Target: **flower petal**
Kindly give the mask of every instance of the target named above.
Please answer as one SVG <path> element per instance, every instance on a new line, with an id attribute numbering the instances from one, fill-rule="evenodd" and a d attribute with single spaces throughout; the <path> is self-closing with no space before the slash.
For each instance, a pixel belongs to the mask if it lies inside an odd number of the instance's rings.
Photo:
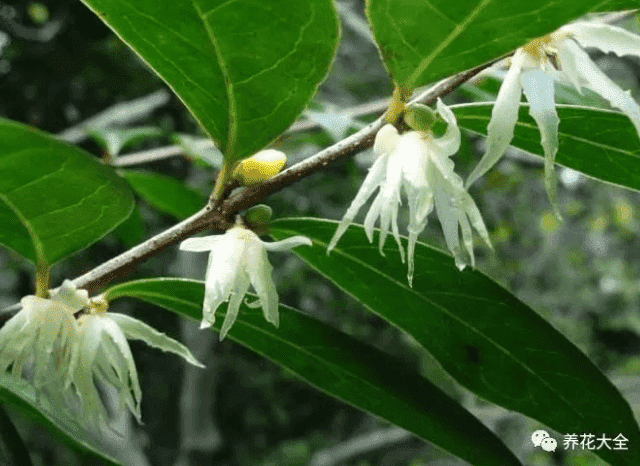
<path id="1" fill-rule="evenodd" d="M 611 106 L 620 110 L 630 119 L 640 137 L 640 108 L 636 102 L 601 71 L 596 66 L 585 52 L 572 40 L 564 40 L 558 48 L 558 51 L 563 68 L 567 75 L 578 81 L 576 87 L 579 91 L 581 85 L 592 90 L 610 102 Z"/>
<path id="2" fill-rule="evenodd" d="M 386 124 L 380 129 L 376 135 L 373 148 L 375 153 L 380 155 L 387 154 L 393 152 L 397 144 L 399 136 L 397 129 L 391 124 Z"/>
<path id="3" fill-rule="evenodd" d="M 557 181 L 554 168 L 556 154 L 558 150 L 558 131 L 559 119 L 555 109 L 554 94 L 554 82 L 552 76 L 540 70 L 534 70 L 522 74 L 522 85 L 524 93 L 530 105 L 529 112 L 536 122 L 541 134 L 541 143 L 545 157 L 545 184 L 549 200 L 556 214 L 560 219 L 560 214 L 557 205 Z"/>
<path id="4" fill-rule="evenodd" d="M 51 298 L 50 300 L 61 304 L 69 310 L 69 312 L 74 313 L 84 307 L 89 305 L 89 299 L 88 292 L 83 289 L 77 290 L 75 284 L 66 278 L 63 283 L 56 293 Z"/>
<path id="5" fill-rule="evenodd" d="M 272 242 L 261 242 L 265 250 L 272 251 L 286 251 L 298 246 L 304 245 L 311 246 L 313 245 L 312 241 L 308 238 L 303 236 L 294 236 L 280 241 Z"/>
<path id="6" fill-rule="evenodd" d="M 591 47 L 596 48 L 606 53 L 614 53 L 619 56 L 632 55 L 640 58 L 640 36 L 618 27 L 599 22 L 591 22 L 581 21 L 563 26 L 559 31 L 570 33 L 584 48 Z"/>
<path id="7" fill-rule="evenodd" d="M 258 295 L 261 306 L 266 320 L 278 328 L 279 324 L 278 295 L 272 276 L 272 272 L 273 268 L 269 262 L 265 249 L 257 250 L 257 247 L 252 257 L 252 261 L 248 264 L 247 271 L 253 287 Z"/>
<path id="8" fill-rule="evenodd" d="M 235 322 L 239 313 L 239 309 L 243 299 L 250 285 L 250 281 L 248 276 L 244 276 L 241 281 L 237 283 L 236 290 L 231 295 L 227 310 L 220 333 L 220 341 L 222 341 L 226 336 L 228 332 Z"/>
<path id="9" fill-rule="evenodd" d="M 501 157 L 513 138 L 514 130 L 517 120 L 521 94 L 520 76 L 525 54 L 522 49 L 518 49 L 513 57 L 511 65 L 502 84 L 492 111 L 492 115 L 488 127 L 488 134 L 486 142 L 486 152 L 467 180 L 465 186 L 469 186 L 490 169 Z"/>
<path id="10" fill-rule="evenodd" d="M 168 352 L 176 354 L 184 359 L 191 364 L 198 367 L 204 367 L 204 365 L 197 361 L 188 348 L 179 342 L 156 330 L 142 321 L 123 314 L 109 312 L 106 317 L 111 319 L 117 324 L 128 339 L 141 340 L 153 347 Z"/>
<path id="11" fill-rule="evenodd" d="M 436 138 L 431 142 L 436 149 L 441 155 L 450 156 L 456 153 L 460 149 L 461 135 L 455 116 L 451 110 L 438 98 L 436 106 L 439 113 L 448 125 L 444 134 L 440 138 Z"/>
<path id="12" fill-rule="evenodd" d="M 327 248 L 327 254 L 335 247 L 339 240 L 353 220 L 360 209 L 369 198 L 375 189 L 381 184 L 385 177 L 388 159 L 388 155 L 384 154 L 378 157 L 370 169 L 361 187 L 338 226 L 338 227 Z"/>

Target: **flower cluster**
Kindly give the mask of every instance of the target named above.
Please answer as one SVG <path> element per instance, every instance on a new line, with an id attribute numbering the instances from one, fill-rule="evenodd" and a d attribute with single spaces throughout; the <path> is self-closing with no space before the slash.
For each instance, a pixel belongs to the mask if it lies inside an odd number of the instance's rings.
<path id="1" fill-rule="evenodd" d="M 99 300 L 91 301 L 86 290 L 77 290 L 71 281 L 66 280 L 56 293 L 49 299 L 29 295 L 21 299 L 22 309 L 0 329 L 0 376 L 10 369 L 14 378 L 31 381 L 41 393 L 51 394 L 71 411 L 79 404 L 81 413 L 87 424 L 105 425 L 108 419 L 107 411 L 100 397 L 96 382 L 115 387 L 119 391 L 120 399 L 117 413 L 122 413 L 126 406 L 140 422 L 140 405 L 141 393 L 135 364 L 126 338 L 139 339 L 154 347 L 177 354 L 192 364 L 202 367 L 186 347 L 138 320 L 125 315 L 108 312 L 106 302 Z"/>
<path id="2" fill-rule="evenodd" d="M 510 60 L 510 67 L 499 91 L 488 127 L 487 148 L 485 154 L 468 178 L 466 185 L 470 185 L 491 168 L 502 155 L 513 138 L 521 96 L 523 91 L 530 105 L 529 112 L 536 122 L 541 134 L 541 143 L 545 157 L 545 183 L 549 197 L 555 209 L 556 190 L 554 168 L 555 156 L 558 150 L 558 127 L 559 121 L 554 102 L 554 80 L 573 86 L 581 93 L 583 88 L 592 90 L 629 117 L 640 137 L 640 108 L 634 100 L 596 67 L 582 47 L 594 47 L 606 52 L 613 52 L 620 56 L 629 55 L 640 57 L 640 37 L 623 29 L 602 23 L 586 22 L 577 22 L 562 27 L 550 35 L 537 39 L 518 49 Z"/>
<path id="3" fill-rule="evenodd" d="M 376 220 L 380 218 L 379 248 L 381 253 L 390 227 L 404 262 L 404 253 L 397 223 L 402 188 L 407 196 L 409 205 L 408 280 L 412 283 L 414 268 L 413 256 L 418 234 L 426 227 L 428 214 L 435 208 L 442 226 L 447 246 L 454 255 L 457 266 L 462 270 L 468 262 L 460 245 L 459 230 L 461 230 L 464 247 L 472 265 L 474 258 L 471 225 L 475 228 L 489 246 L 489 236 L 479 211 L 473 200 L 463 186 L 462 180 L 454 171 L 454 164 L 449 157 L 458 151 L 460 144 L 460 132 L 454 114 L 438 98 L 437 109 L 440 116 L 447 124 L 446 132 L 440 137 L 435 137 L 432 131 L 413 130 L 400 135 L 390 123 L 379 130 L 374 143 L 374 152 L 377 157 L 355 198 L 342 219 L 328 247 L 328 253 L 334 248 L 360 209 L 377 188 L 379 190 L 364 221 L 365 231 L 370 243 L 373 239 L 373 230 Z"/>

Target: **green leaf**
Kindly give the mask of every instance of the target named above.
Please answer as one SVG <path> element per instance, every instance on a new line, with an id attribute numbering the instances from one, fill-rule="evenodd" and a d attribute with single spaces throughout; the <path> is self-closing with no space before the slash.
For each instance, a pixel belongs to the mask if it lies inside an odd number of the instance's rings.
<path id="1" fill-rule="evenodd" d="M 222 154 L 210 139 L 185 134 L 175 133 L 172 137 L 175 143 L 181 146 L 184 151 L 186 156 L 203 163 L 203 165 L 220 169 L 223 164 L 223 156 Z"/>
<path id="2" fill-rule="evenodd" d="M 559 149 L 555 162 L 598 179 L 640 191 L 640 144 L 635 128 L 626 116 L 618 112 L 608 110 L 566 105 L 556 105 L 560 120 L 559 129 Z M 493 103 L 452 105 L 450 108 L 454 111 L 460 127 L 485 136 L 493 105 Z M 514 137 L 511 145 L 536 155 L 543 156 L 538 127 L 528 112 L 528 104 L 522 104 Z"/>
<path id="3" fill-rule="evenodd" d="M 0 226 L 0 242 L 35 263 L 50 264 L 90 245 L 98 240 L 128 217 L 133 207 L 133 198 L 126 183 L 109 168 L 103 165 L 93 156 L 75 147 L 59 141 L 51 136 L 16 122 L 0 119 Z"/>
<path id="4" fill-rule="evenodd" d="M 121 128 L 103 128 L 97 127 L 87 129 L 87 133 L 98 142 L 98 143 L 109 155 L 114 156 L 118 155 L 122 149 L 132 145 L 162 135 L 160 128 L 151 127 Z"/>
<path id="5" fill-rule="evenodd" d="M 277 2 L 257 2 L 249 0 L 177 0 L 169 1 L 147 0 L 82 0 L 88 6 L 158 73 L 181 99 L 230 160 L 237 160 L 252 154 L 266 145 L 291 125 L 306 105 L 328 70 L 338 39 L 338 25 L 331 0 L 281 0 Z"/>
<path id="6" fill-rule="evenodd" d="M 90 464 L 104 464 L 118 466 L 120 463 L 109 455 L 101 451 L 103 447 L 99 446 L 99 442 L 92 438 L 92 434 L 81 427 L 74 421 L 67 417 L 63 417 L 54 406 L 50 405 L 45 397 L 37 397 L 32 386 L 28 385 L 24 381 L 16 382 L 10 376 L 0 376 L 0 401 L 6 406 L 11 407 L 17 412 L 34 423 L 42 426 L 61 439 L 75 451 L 90 455 L 94 460 Z M 20 466 L 26 463 L 19 463 Z"/>
<path id="7" fill-rule="evenodd" d="M 352 224 L 329 256 L 325 249 L 337 226 L 337 222 L 314 219 L 285 219 L 272 222 L 270 233 L 277 240 L 297 234 L 307 236 L 313 241 L 315 247 L 294 249 L 297 255 L 372 311 L 410 335 L 437 359 L 444 369 L 460 383 L 481 397 L 503 407 L 523 413 L 562 433 L 594 433 L 614 437 L 621 433 L 633 444 L 640 444 L 640 431 L 628 404 L 612 384 L 585 355 L 541 317 L 503 288 L 478 271 L 459 272 L 450 256 L 421 243 L 416 244 L 413 289 L 408 286 L 406 278 L 406 264 L 402 264 L 395 245 L 386 247 L 386 257 L 381 256 L 376 245 L 369 244 L 362 226 Z M 628 451 L 598 450 L 593 452 L 614 465 L 640 465 L 640 450 L 630 447 Z"/>
<path id="8" fill-rule="evenodd" d="M 551 33 L 564 24 L 592 10 L 602 10 L 614 4 L 613 0 L 537 0 L 525 1 L 503 0 L 367 0 L 367 13 L 384 62 L 396 83 L 405 88 L 412 89 L 497 58 L 523 45 L 532 39 Z M 637 0 L 615 0 L 616 9 L 633 9 L 638 7 Z"/>
<path id="9" fill-rule="evenodd" d="M 189 188 L 179 181 L 171 177 L 151 172 L 128 170 L 122 170 L 118 172 L 129 182 L 131 186 L 145 201 L 158 210 L 173 216 L 179 219 L 183 219 L 188 217 L 204 207 L 206 199 L 193 189 Z"/>
<path id="10" fill-rule="evenodd" d="M 402 427 L 477 466 L 496 466 L 519 465 L 519 461 L 487 428 L 434 385 L 395 359 L 287 306 L 280 305 L 280 328 L 276 328 L 265 320 L 260 309 L 252 309 L 243 304 L 238 318 L 227 337 L 288 369 L 307 382 L 326 393 Z M 110 301 L 125 296 L 134 297 L 198 321 L 202 319 L 203 282 L 183 279 L 161 279 L 137 280 L 115 286 L 106 291 L 105 298 Z M 219 331 L 226 309 L 219 308 L 215 328 Z"/>
<path id="11" fill-rule="evenodd" d="M 0 403 L 0 464 L 7 466 L 31 466 L 32 464 L 27 448 L 14 425 Z"/>

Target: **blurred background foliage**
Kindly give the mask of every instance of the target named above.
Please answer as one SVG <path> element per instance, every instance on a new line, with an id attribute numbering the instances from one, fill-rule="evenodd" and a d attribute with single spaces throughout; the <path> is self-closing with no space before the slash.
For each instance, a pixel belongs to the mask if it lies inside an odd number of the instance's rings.
<path id="1" fill-rule="evenodd" d="M 450 466 L 464 463 L 398 429 L 318 392 L 280 368 L 228 340 L 220 344 L 215 336 L 149 305 L 126 301 L 113 303 L 116 311 L 129 313 L 186 343 L 208 367 L 203 371 L 187 367 L 180 360 L 132 341 L 144 395 L 142 427 L 119 419 L 120 438 L 111 439 L 131 465 L 373 465 Z M 590 179 L 574 171 L 559 167 L 559 202 L 564 221 L 555 219 L 544 192 L 541 159 L 513 151 L 471 189 L 491 234 L 494 251 L 478 246 L 478 267 L 540 313 L 590 357 L 615 382 L 636 410 L 640 401 L 640 269 L 640 194 Z M 57 134 L 111 107 L 167 88 L 96 16 L 77 0 L 21 1 L 0 4 L 0 115 Z M 533 450 L 528 438 L 539 424 L 483 402 L 454 383 L 433 360 L 407 337 L 364 309 L 292 255 L 271 255 L 280 300 L 402 359 L 444 389 L 495 430 L 518 455 L 532 465 L 548 465 L 548 456 Z M 389 96 L 392 89 L 363 16 L 363 0 L 346 0 L 336 3 L 342 22 L 342 40 L 332 70 L 307 111 L 307 119 L 320 122 L 322 127 L 283 136 L 274 146 L 288 152 L 290 165 L 316 152 L 368 120 L 366 116 L 353 120 L 345 116 L 345 109 Z M 276 217 L 305 216 L 340 218 L 361 184 L 372 154 L 365 152 L 307 178 L 267 199 Z M 132 218 L 99 243 L 54 267 L 52 285 L 78 275 L 175 223 L 177 218 L 140 200 Z M 173 96 L 134 123 L 155 129 L 132 143 L 123 153 L 172 144 L 175 134 L 203 135 L 178 99 Z M 97 460 L 70 449 L 47 432 L 7 409 L 28 445 L 34 465 L 90 465 Z M 210 191 L 215 171 L 182 155 L 134 168 L 178 179 L 203 198 Z M 167 276 L 203 277 L 205 257 L 179 254 L 176 245 L 138 266 L 127 278 Z M 0 308 L 15 303 L 21 296 L 32 293 L 32 269 L 18 256 L 4 249 L 0 251 Z M 601 54 L 594 57 L 599 66 L 639 98 L 640 60 Z M 493 98 L 499 85 L 490 77 L 466 86 L 447 98 L 448 103 Z M 455 160 L 458 173 L 466 177 L 482 152 L 484 139 L 468 134 Z M 104 133 L 93 133 L 92 137 L 79 137 L 81 146 L 107 161 Z M 599 464 L 581 452 L 571 455 L 558 449 L 552 461 L 556 465 Z M 420 240 L 441 248 L 444 243 L 437 217 L 433 216 Z M 561 89 L 559 100 L 599 105 L 597 98 Z M 630 20 L 621 25 L 639 33 L 637 21 Z"/>

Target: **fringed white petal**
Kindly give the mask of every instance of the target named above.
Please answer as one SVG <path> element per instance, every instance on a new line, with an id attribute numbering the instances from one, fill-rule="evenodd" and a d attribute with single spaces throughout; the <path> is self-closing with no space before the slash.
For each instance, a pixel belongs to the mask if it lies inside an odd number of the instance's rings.
<path id="1" fill-rule="evenodd" d="M 128 339 L 141 340 L 150 346 L 154 347 L 166 352 L 170 352 L 176 354 L 184 359 L 191 364 L 198 367 L 204 367 L 204 365 L 197 361 L 188 348 L 179 342 L 156 330 L 154 328 L 139 320 L 123 314 L 115 313 L 108 313 L 105 317 L 109 318 L 117 324 Z"/>
<path id="2" fill-rule="evenodd" d="M 571 40 L 565 40 L 559 48 L 559 54 L 561 58 L 564 71 L 569 75 L 576 76 L 579 81 L 579 85 L 589 88 L 610 102 L 611 106 L 620 110 L 630 119 L 640 137 L 640 108 L 636 102 L 601 71 L 595 65 L 588 56 L 576 43 Z M 579 86 L 575 87 L 580 90 Z"/>
<path id="3" fill-rule="evenodd" d="M 378 157 L 370 169 L 361 187 L 344 216 L 339 225 L 327 248 L 327 254 L 335 247 L 339 240 L 353 220 L 360 209 L 369 198 L 375 189 L 378 188 L 384 179 L 387 169 L 388 155 L 384 154 Z"/>
<path id="4" fill-rule="evenodd" d="M 582 47 L 591 47 L 596 48 L 606 53 L 614 53 L 619 56 L 630 55 L 640 57 L 640 36 L 618 27 L 599 22 L 588 22 L 582 21 L 563 26 L 559 31 L 568 33 L 575 38 Z"/>
<path id="5" fill-rule="evenodd" d="M 386 124 L 380 129 L 376 135 L 373 148 L 374 153 L 381 155 L 385 154 L 389 154 L 394 151 L 395 148 L 398 141 L 399 135 L 397 130 L 394 126 L 390 124 Z"/>
<path id="6" fill-rule="evenodd" d="M 89 305 L 89 298 L 87 290 L 82 289 L 77 290 L 75 284 L 66 278 L 56 294 L 51 297 L 51 301 L 58 302 L 64 306 L 72 313 L 76 312 L 82 308 Z"/>
<path id="7" fill-rule="evenodd" d="M 466 191 L 461 194 L 461 207 L 468 217 L 469 217 L 471 224 L 490 249 L 493 249 L 484 221 L 478 208 L 470 194 Z"/>
<path id="8" fill-rule="evenodd" d="M 556 214 L 560 218 L 559 209 L 557 205 L 557 180 L 555 174 L 555 157 L 558 150 L 558 131 L 559 119 L 555 109 L 554 94 L 554 84 L 553 77 L 540 70 L 534 70 L 523 74 L 522 79 L 522 84 L 525 95 L 530 105 L 529 112 L 536 122 L 541 134 L 541 143 L 545 157 L 545 184 L 549 200 Z"/>
<path id="9" fill-rule="evenodd" d="M 243 276 L 241 280 L 236 285 L 236 289 L 232 293 L 227 308 L 227 312 L 224 319 L 222 327 L 220 331 L 220 340 L 222 341 L 226 336 L 228 332 L 235 322 L 239 313 L 240 306 L 250 285 L 250 280 L 248 276 Z"/>
<path id="10" fill-rule="evenodd" d="M 502 84 L 492 111 L 492 115 L 488 127 L 488 134 L 486 142 L 486 152 L 467 180 L 466 187 L 472 184 L 495 164 L 503 154 L 513 138 L 514 130 L 518 117 L 518 113 L 522 91 L 520 77 L 525 54 L 522 49 L 518 49 L 513 57 L 511 66 Z"/>

